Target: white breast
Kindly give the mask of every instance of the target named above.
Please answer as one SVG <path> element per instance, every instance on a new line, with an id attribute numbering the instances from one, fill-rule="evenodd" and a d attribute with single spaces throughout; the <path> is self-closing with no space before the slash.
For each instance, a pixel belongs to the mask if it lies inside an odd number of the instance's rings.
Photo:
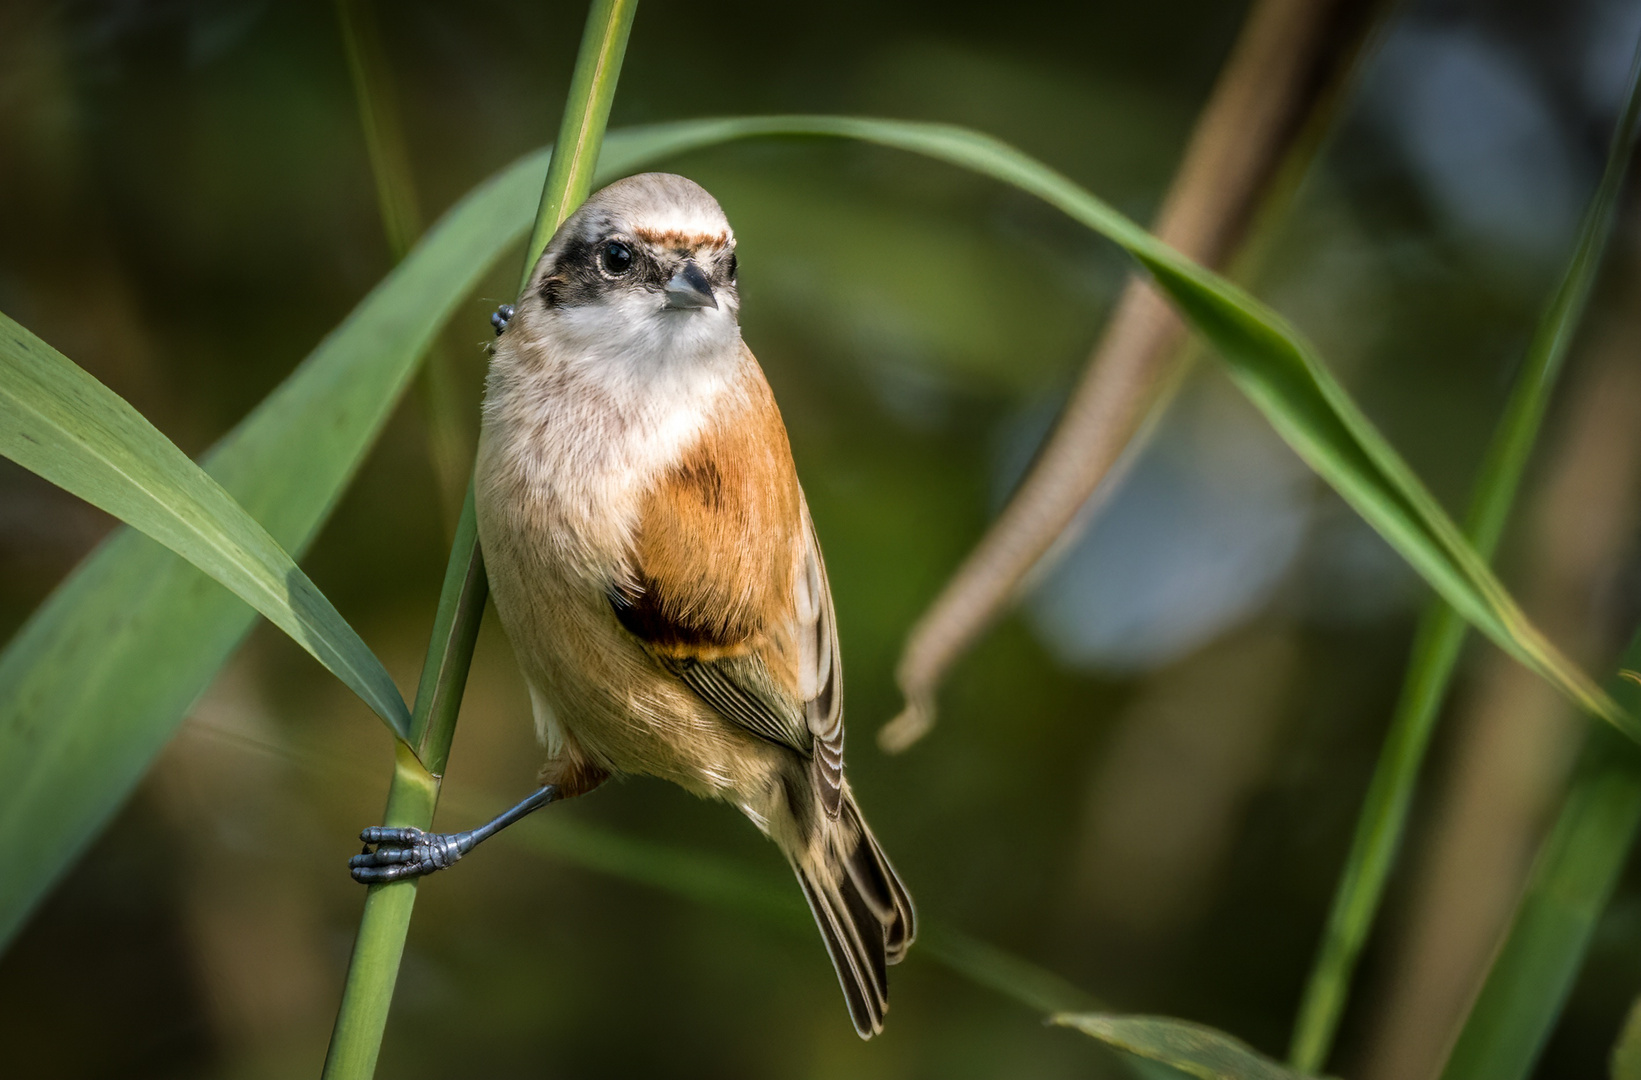
<path id="1" fill-rule="evenodd" d="M 492 501 L 490 517 L 516 517 L 515 526 L 552 550 L 560 572 L 605 581 L 631 548 L 633 527 L 643 498 L 661 472 L 673 465 L 699 438 L 710 417 L 738 390 L 734 377 L 742 358 L 738 331 L 731 320 L 732 342 L 712 320 L 687 336 L 660 332 L 649 312 L 618 313 L 605 308 L 595 325 L 581 325 L 572 313 L 533 313 L 535 326 L 522 325 L 499 340 L 488 378 L 479 466 L 482 496 Z"/>

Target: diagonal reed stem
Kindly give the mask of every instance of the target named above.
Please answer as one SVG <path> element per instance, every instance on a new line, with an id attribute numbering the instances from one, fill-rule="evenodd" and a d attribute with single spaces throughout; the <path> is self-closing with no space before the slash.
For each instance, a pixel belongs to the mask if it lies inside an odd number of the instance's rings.
<path id="1" fill-rule="evenodd" d="M 1288 1058 L 1301 1073 L 1319 1071 L 1330 1053 L 1360 954 L 1374 922 L 1405 828 L 1417 779 L 1467 631 L 1467 622 L 1444 601 L 1434 600 L 1421 618 L 1406 680 L 1370 784 L 1296 1021 Z M 1478 477 L 1465 532 L 1482 558 L 1491 559 L 1504 528 L 1556 382 L 1584 312 L 1610 235 L 1631 151 L 1641 124 L 1641 54 L 1638 50 L 1631 72 L 1629 97 L 1612 136 L 1603 175 L 1587 209 L 1568 267 L 1540 322 Z"/>
<path id="2" fill-rule="evenodd" d="M 383 822 L 390 826 L 430 829 L 488 589 L 479 548 L 471 483 L 457 525 L 430 643 L 413 710 L 412 746 L 396 744 L 395 768 Z M 638 0 L 592 0 L 567 102 L 520 281 L 526 283 L 536 258 L 558 226 L 588 195 Z M 417 890 L 415 879 L 370 886 L 323 1072 L 324 1080 L 366 1080 L 374 1074 Z"/>
<path id="3" fill-rule="evenodd" d="M 413 711 L 412 737 L 416 749 L 404 742 L 395 742 L 395 767 L 383 821 L 390 826 L 430 829 L 488 589 L 478 545 L 470 486 L 458 524 Z M 323 1072 L 325 1080 L 367 1080 L 374 1072 L 417 890 L 416 878 L 369 887 Z"/>

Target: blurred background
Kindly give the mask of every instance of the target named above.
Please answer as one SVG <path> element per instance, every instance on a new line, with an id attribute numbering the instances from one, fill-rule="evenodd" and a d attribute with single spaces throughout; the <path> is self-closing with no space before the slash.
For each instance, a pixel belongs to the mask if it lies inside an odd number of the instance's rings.
<path id="1" fill-rule="evenodd" d="M 1279 1056 L 1403 669 L 1424 587 L 1266 428 L 1211 362 L 1200 363 L 1107 509 L 956 671 L 935 733 L 901 757 L 882 755 L 871 735 L 901 707 L 891 674 L 904 634 L 1001 505 L 1055 416 L 1129 270 L 1115 249 L 1038 203 L 947 167 L 856 145 L 795 141 L 736 144 L 669 163 L 716 193 L 740 236 L 744 333 L 775 386 L 830 567 L 847 673 L 851 776 L 864 807 L 927 917 L 1029 958 L 1117 1008 L 1202 1020 Z M 189 453 L 201 453 L 273 387 L 391 266 L 333 7 L 254 0 L 7 0 L 0 4 L 0 307 L 124 396 Z M 1104 1049 L 918 955 L 896 970 L 888 1032 L 868 1045 L 854 1037 L 817 934 L 600 873 L 571 851 L 599 829 L 727 859 L 785 882 L 779 855 L 734 811 L 633 779 L 543 814 L 533 841 L 498 842 L 422 887 L 380 1069 L 387 1076 L 1092 1077 L 1128 1075 Z M 1408 0 L 1391 11 L 1249 284 L 1312 338 L 1373 419 L 1456 514 L 1599 170 L 1641 23 L 1638 0 Z M 0 960 L 0 1072 L 17 1077 L 277 1077 L 318 1074 L 363 896 L 344 870 L 359 828 L 379 821 L 391 764 L 390 738 L 360 703 L 280 634 L 262 625 L 198 705 L 132 800 Z M 1080 4 L 650 2 L 639 10 L 611 125 L 724 113 L 845 112 L 968 123 L 1040 157 L 1142 222 L 1152 217 L 1245 8 L 1202 0 Z M 1584 730 L 1534 679 L 1473 644 L 1448 711 L 1385 917 L 1368 953 L 1333 1071 L 1350 1076 L 1414 1076 L 1468 987 L 1464 936 L 1505 912 Z M 1534 617 L 1591 670 L 1606 671 L 1641 609 L 1636 513 L 1641 507 L 1641 219 L 1627 208 L 1499 563 Z M 555 131 L 585 10 L 581 3 L 379 4 L 416 184 L 429 218 Z M 408 397 L 305 565 L 408 690 L 414 688 L 448 544 L 422 416 Z M 531 790 L 538 762 L 523 684 L 492 618 L 480 640 L 439 824 L 467 828 Z M 108 517 L 0 461 L 0 634 L 7 636 L 112 526 Z M 1641 874 L 1631 869 L 1538 1074 L 1599 1076 L 1625 1009 L 1641 985 Z M 511 255 L 462 309 L 439 344 L 476 410 L 492 311 L 517 277 Z"/>

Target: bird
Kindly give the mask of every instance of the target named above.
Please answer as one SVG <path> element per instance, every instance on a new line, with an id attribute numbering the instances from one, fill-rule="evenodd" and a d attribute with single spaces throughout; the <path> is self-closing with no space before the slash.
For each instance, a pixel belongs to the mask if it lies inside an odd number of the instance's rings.
<path id="1" fill-rule="evenodd" d="M 880 1034 L 888 1004 L 887 966 L 902 961 L 917 932 L 911 897 L 862 815 L 845 773 L 841 661 L 834 607 L 822 554 L 774 394 L 740 331 L 735 234 L 717 200 L 693 180 L 665 172 L 620 179 L 595 193 L 561 224 L 543 252 L 517 302 L 496 311 L 474 484 L 477 531 L 495 606 L 527 683 L 537 734 L 547 753 L 539 791 L 484 826 L 458 835 L 376 827 L 361 832 L 367 849 L 351 861 L 354 878 L 369 883 L 434 872 L 448 866 L 496 831 L 549 803 L 589 792 L 613 775 L 646 774 L 739 808 L 786 856 L 820 931 L 859 1036 Z"/>

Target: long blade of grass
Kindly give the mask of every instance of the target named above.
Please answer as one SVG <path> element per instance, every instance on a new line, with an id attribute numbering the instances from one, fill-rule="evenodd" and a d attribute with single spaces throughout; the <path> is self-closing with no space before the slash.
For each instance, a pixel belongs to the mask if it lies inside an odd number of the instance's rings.
<path id="1" fill-rule="evenodd" d="M 1291 447 L 1409 562 L 1466 620 L 1588 712 L 1610 722 L 1641 742 L 1641 719 L 1619 710 L 1610 697 L 1539 632 L 1427 489 L 1328 372 L 1310 344 L 1279 315 L 1235 285 L 1189 261 L 1063 175 L 992 137 L 948 125 L 848 117 L 775 116 L 686 122 L 657 129 L 703 134 L 712 142 L 761 136 L 802 135 L 849 138 L 919 154 L 991 177 L 1037 197 L 1124 248 L 1144 266 L 1190 322 L 1218 351 L 1233 379 Z"/>
<path id="2" fill-rule="evenodd" d="M 808 937 L 814 934 L 814 919 L 789 878 L 780 878 L 730 858 L 703 851 L 665 845 L 578 820 L 537 815 L 502 834 L 511 842 L 541 855 L 562 859 L 587 869 L 662 890 L 709 907 L 737 912 Z M 911 955 L 931 959 L 964 978 L 1041 1014 L 1098 1009 L 1095 998 L 1059 975 L 1006 950 L 920 913 L 918 945 Z"/>
<path id="3" fill-rule="evenodd" d="M 589 195 L 605 139 L 608 117 L 632 25 L 637 0 L 595 0 L 589 12 L 555 146 L 559 149 L 550 163 L 534 221 L 525 249 L 520 278 L 520 291 L 527 285 L 533 266 L 558 227 Z"/>
<path id="4" fill-rule="evenodd" d="M 0 313 L 0 454 L 128 523 L 189 560 L 272 621 L 349 686 L 402 738 L 408 735 L 409 713 L 394 683 L 378 659 L 280 545 L 234 498 L 123 399 L 6 315 Z"/>
<path id="5" fill-rule="evenodd" d="M 1609 900 L 1641 825 L 1641 750 L 1604 727 L 1592 730 L 1574 779 L 1551 832 L 1539 850 L 1526 892 L 1441 1075 L 1442 1080 L 1523 1080 L 1530 1075 L 1580 970 L 1598 921 Z M 1627 708 L 1641 708 L 1641 685 L 1623 678 L 1614 685 L 1614 696 Z M 1627 675 L 1641 667 L 1640 632 L 1630 642 L 1623 663 Z"/>
<path id="6" fill-rule="evenodd" d="M 1052 428 L 1005 504 L 907 633 L 894 671 L 906 705 L 876 735 L 882 749 L 902 753 L 931 730 L 937 718 L 939 689 L 952 669 L 1007 607 L 1012 606 L 1025 580 L 1041 575 L 1100 511 L 1106 497 L 1145 441 L 1201 350 L 1143 275 L 1134 275 L 1111 307 L 1097 341 Z M 1294 194 L 1364 67 L 1374 26 L 1383 25 L 1395 0 L 1257 0 L 1249 5 L 1240 30 L 1190 135 L 1150 230 L 1158 237 L 1205 266 L 1245 282 Z"/>
<path id="7" fill-rule="evenodd" d="M 453 542 L 436 621 L 415 704 L 417 754 L 400 744 L 383 821 L 390 826 L 431 830 L 443 773 L 488 589 L 478 542 L 473 493 L 470 485 Z M 520 289 L 528 280 L 535 258 L 557 228 L 589 195 L 638 0 L 594 0 L 589 10 L 560 129 L 525 257 Z M 369 887 L 323 1071 L 324 1080 L 366 1080 L 374 1074 L 419 883 L 412 878 Z"/>
<path id="8" fill-rule="evenodd" d="M 494 843 L 665 892 L 708 908 L 807 938 L 814 938 L 814 919 L 789 876 L 768 872 L 735 858 L 700 849 L 678 847 L 563 814 L 537 814 L 498 834 Z M 1032 961 L 950 925 L 920 914 L 917 947 L 910 956 L 933 961 L 983 989 L 988 989 L 1037 1014 L 1100 1010 L 1102 1003 L 1072 982 Z M 274 755 L 326 783 L 358 783 L 359 768 L 317 751 L 299 737 L 271 742 L 237 730 L 194 719 L 194 732 L 229 741 L 253 753 Z M 501 798 L 469 790 L 464 796 L 444 796 L 442 806 L 473 819 L 493 812 Z"/>
<path id="9" fill-rule="evenodd" d="M 1452 607 L 1438 599 L 1422 615 L 1406 680 L 1371 781 L 1295 1025 L 1289 1060 L 1296 1069 L 1315 1070 L 1326 1064 L 1359 956 L 1375 919 L 1403 835 L 1419 773 L 1468 628 Z M 1564 361 L 1581 322 L 1610 237 L 1632 150 L 1641 126 L 1641 53 L 1639 49 L 1631 69 L 1629 95 L 1611 140 L 1602 177 L 1586 211 L 1571 258 L 1556 291 L 1541 318 L 1479 474 L 1465 531 L 1480 556 L 1490 559 L 1500 539 Z"/>
<path id="10" fill-rule="evenodd" d="M 1101 1013 L 1058 1013 L 1050 1018 L 1053 1024 L 1073 1028 L 1120 1050 L 1166 1065 L 1198 1080 L 1304 1080 L 1304 1076 L 1264 1056 L 1240 1040 L 1208 1026 L 1167 1017 Z"/>

